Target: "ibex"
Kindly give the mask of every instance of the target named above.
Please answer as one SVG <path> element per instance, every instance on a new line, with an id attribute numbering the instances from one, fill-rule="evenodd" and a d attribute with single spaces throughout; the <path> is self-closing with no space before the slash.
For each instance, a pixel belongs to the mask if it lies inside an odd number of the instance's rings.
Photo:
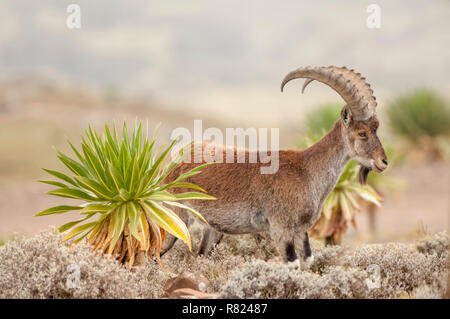
<path id="1" fill-rule="evenodd" d="M 371 87 L 360 74 L 346 68 L 330 67 L 302 67 L 287 74 L 281 85 L 281 92 L 288 81 L 299 78 L 306 78 L 302 90 L 315 79 L 331 87 L 342 97 L 346 104 L 334 126 L 319 142 L 304 150 L 279 150 L 279 170 L 273 174 L 260 174 L 262 162 L 258 157 L 257 163 L 249 163 L 248 158 L 254 150 L 245 150 L 246 163 L 216 163 L 205 168 L 201 173 L 190 178 L 190 182 L 200 186 L 218 200 L 212 201 L 193 200 L 188 204 L 200 212 L 211 226 L 205 228 L 199 248 L 199 254 L 208 254 L 224 234 L 240 234 L 269 231 L 271 237 L 276 244 L 283 261 L 291 265 L 299 266 L 298 253 L 307 265 L 312 261 L 312 256 L 307 232 L 319 218 L 325 200 L 336 184 L 347 162 L 352 159 L 358 162 L 361 166 L 359 177 L 361 183 L 365 183 L 370 170 L 380 173 L 385 170 L 388 164 L 384 149 L 377 135 L 378 122 L 375 109 L 377 104 Z M 168 180 L 198 165 L 194 163 L 180 163 Z M 166 240 L 163 252 L 169 250 L 177 239 L 170 235 Z M 180 211 L 176 211 L 187 223 L 188 215 Z M 206 149 L 207 143 L 203 143 L 194 147 Z M 225 158 L 225 146 L 222 150 Z"/>

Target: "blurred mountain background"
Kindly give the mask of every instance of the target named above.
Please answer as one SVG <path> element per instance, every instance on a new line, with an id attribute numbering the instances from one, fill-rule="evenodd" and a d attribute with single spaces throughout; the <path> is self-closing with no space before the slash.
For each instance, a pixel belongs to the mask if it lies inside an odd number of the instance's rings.
<path id="1" fill-rule="evenodd" d="M 316 100 L 335 97 L 330 90 L 311 89 L 305 97 L 299 97 L 296 89 L 289 90 L 282 96 L 279 91 L 280 81 L 287 72 L 297 67 L 307 65 L 345 65 L 356 69 L 370 81 L 379 99 L 384 100 L 397 91 L 428 85 L 445 93 L 450 92 L 450 45 L 449 1 L 441 0 L 431 2 L 423 0 L 397 1 L 376 1 L 381 9 L 381 29 L 369 29 L 366 25 L 368 1 L 357 1 L 309 1 L 190 1 L 179 0 L 161 1 L 75 1 L 81 8 L 81 29 L 66 28 L 66 7 L 74 1 L 47 1 L 3 0 L 0 5 L 0 74 L 3 79 L 25 76 L 38 76 L 55 81 L 60 85 L 75 85 L 162 103 L 166 107 L 187 109 L 198 114 L 212 114 L 214 118 L 234 119 L 249 115 L 251 124 L 269 120 L 272 125 L 295 122 L 292 116 Z"/>

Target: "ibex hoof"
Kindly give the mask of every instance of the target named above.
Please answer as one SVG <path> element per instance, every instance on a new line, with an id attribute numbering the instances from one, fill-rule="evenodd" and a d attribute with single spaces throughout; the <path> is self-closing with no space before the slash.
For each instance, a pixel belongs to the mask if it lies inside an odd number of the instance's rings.
<path id="1" fill-rule="evenodd" d="M 304 262 L 305 267 L 306 269 L 310 269 L 312 265 L 314 262 L 314 256 L 312 255 L 307 258 L 306 259 Z"/>
<path id="2" fill-rule="evenodd" d="M 300 261 L 301 260 L 297 259 L 291 262 L 287 262 L 287 265 L 289 269 L 299 269 L 300 267 Z"/>

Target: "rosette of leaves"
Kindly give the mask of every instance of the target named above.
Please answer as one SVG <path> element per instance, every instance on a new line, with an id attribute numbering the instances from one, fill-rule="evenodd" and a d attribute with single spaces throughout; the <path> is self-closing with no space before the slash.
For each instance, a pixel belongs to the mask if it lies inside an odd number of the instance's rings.
<path id="1" fill-rule="evenodd" d="M 72 173 L 67 174 L 47 169 L 43 169 L 59 181 L 47 180 L 41 182 L 58 187 L 47 194 L 84 201 L 79 205 L 63 205 L 50 208 L 35 215 L 40 216 L 77 211 L 83 217 L 60 226 L 57 231 L 67 232 L 63 240 L 72 240 L 74 245 L 87 237 L 87 242 L 93 245 L 94 250 L 115 256 L 122 263 L 127 262 L 130 269 L 135 264 L 142 264 L 146 255 L 153 256 L 160 262 L 160 255 L 166 231 L 184 241 L 191 249 L 191 238 L 186 225 L 170 207 L 181 207 L 206 222 L 200 213 L 181 202 L 194 199 L 206 200 L 215 199 L 208 195 L 199 186 L 183 181 L 188 177 L 198 174 L 207 164 L 201 165 L 178 176 L 170 182 L 164 184 L 165 179 L 192 149 L 190 145 L 174 158 L 169 157 L 175 141 L 166 147 L 156 148 L 156 130 L 151 141 L 142 131 L 142 123 L 135 125 L 130 138 L 125 121 L 120 140 L 114 124 L 112 131 L 105 123 L 104 134 L 100 137 L 96 130 L 89 126 L 82 137 L 81 152 L 69 143 L 77 159 L 71 158 L 58 151 L 57 156 Z M 186 192 L 173 194 L 168 191 L 172 188 L 187 188 Z"/>

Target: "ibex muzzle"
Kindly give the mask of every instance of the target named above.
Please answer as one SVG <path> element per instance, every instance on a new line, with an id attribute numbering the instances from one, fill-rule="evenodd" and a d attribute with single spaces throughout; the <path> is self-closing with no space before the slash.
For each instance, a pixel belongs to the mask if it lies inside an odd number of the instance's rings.
<path id="1" fill-rule="evenodd" d="M 308 263 L 312 257 L 307 232 L 315 223 L 319 217 L 325 200 L 336 184 L 347 162 L 352 158 L 361 164 L 360 181 L 365 184 L 369 170 L 381 172 L 387 168 L 387 159 L 383 148 L 376 134 L 379 123 L 376 114 L 376 102 L 369 84 L 360 75 L 352 70 L 332 66 L 328 67 L 303 67 L 289 73 L 282 82 L 281 89 L 291 80 L 299 78 L 307 78 L 302 90 L 312 81 L 316 80 L 326 84 L 339 93 L 346 103 L 332 130 L 317 143 L 305 150 L 279 150 L 279 170 L 274 174 L 260 174 L 261 162 L 249 163 L 248 158 L 256 151 L 246 150 L 246 163 L 217 163 L 204 169 L 202 173 L 191 177 L 189 181 L 200 186 L 217 199 L 216 201 L 190 201 L 190 205 L 201 212 L 211 226 L 205 228 L 199 250 L 200 254 L 208 254 L 224 233 L 235 234 L 269 231 L 272 238 L 278 246 L 279 253 L 285 262 L 299 263 L 298 254 Z M 200 164 L 181 163 L 168 178 L 169 181 L 185 171 Z M 164 252 L 171 248 L 177 238 L 170 236 L 166 241 Z M 188 215 L 179 209 L 178 214 L 187 222 Z M 205 150 L 207 143 L 194 146 Z M 211 144 L 207 149 L 211 152 Z M 227 152 L 223 146 L 222 151 Z"/>

